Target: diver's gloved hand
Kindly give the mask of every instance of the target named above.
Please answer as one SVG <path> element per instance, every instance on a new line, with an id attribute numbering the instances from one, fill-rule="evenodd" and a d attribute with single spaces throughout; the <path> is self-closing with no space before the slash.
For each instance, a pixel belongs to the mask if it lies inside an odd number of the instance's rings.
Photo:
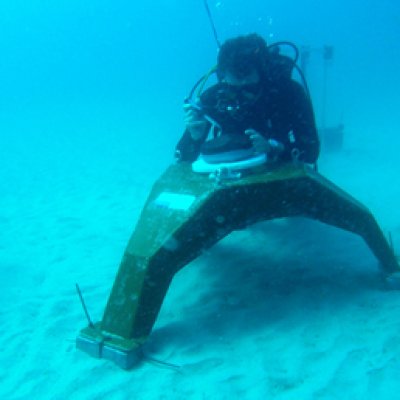
<path id="1" fill-rule="evenodd" d="M 274 139 L 268 139 L 255 130 L 253 129 L 249 129 L 244 132 L 248 135 L 257 154 L 258 153 L 263 153 L 267 154 L 268 160 L 271 161 L 275 161 L 284 150 L 284 145 L 280 142 Z"/>
<path id="2" fill-rule="evenodd" d="M 200 140 L 205 136 L 207 132 L 207 128 L 208 124 L 199 111 L 194 108 L 190 103 L 185 102 L 183 106 L 185 116 L 184 117 L 184 121 L 189 132 L 193 140 Z"/>

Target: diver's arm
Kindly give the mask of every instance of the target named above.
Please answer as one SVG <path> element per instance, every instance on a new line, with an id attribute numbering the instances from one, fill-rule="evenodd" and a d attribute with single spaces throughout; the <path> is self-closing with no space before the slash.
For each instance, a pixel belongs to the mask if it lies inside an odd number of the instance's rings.
<path id="1" fill-rule="evenodd" d="M 319 155 L 320 145 L 315 120 L 314 114 L 311 102 L 304 90 L 297 82 L 293 82 L 291 115 L 293 132 L 288 134 L 288 142 L 284 145 L 288 148 L 284 150 L 291 152 L 292 159 L 298 157 L 299 161 L 310 163 L 315 163 Z"/>
<path id="2" fill-rule="evenodd" d="M 210 108 L 209 103 L 213 101 L 215 94 L 215 88 L 213 87 L 206 90 L 196 102 L 185 101 L 183 106 L 184 114 L 184 121 L 186 125 L 186 129 L 182 137 L 176 147 L 176 157 L 181 161 L 192 162 L 196 160 L 200 152 L 201 146 L 207 138 L 212 126 L 218 127 L 220 128 L 218 123 L 212 119 L 209 115 L 204 112 L 204 109 Z"/>
<path id="3" fill-rule="evenodd" d="M 176 158 L 180 161 L 192 162 L 196 160 L 200 152 L 201 145 L 203 144 L 205 137 L 204 139 L 196 140 L 193 139 L 191 134 L 187 128 L 179 141 L 176 147 L 175 152 Z"/>
<path id="4" fill-rule="evenodd" d="M 186 125 L 186 130 L 177 145 L 175 153 L 178 160 L 183 161 L 192 162 L 196 160 L 200 152 L 201 145 L 206 139 L 208 130 L 210 129 L 210 124 L 204 119 L 200 113 L 189 104 L 185 103 L 184 106 L 184 112 L 185 114 L 184 121 Z"/>
<path id="5" fill-rule="evenodd" d="M 244 132 L 250 139 L 256 154 L 260 154 L 264 153 L 268 156 L 268 161 L 276 161 L 281 158 L 279 157 L 284 150 L 284 145 L 277 140 L 271 138 L 267 139 L 264 135 L 253 129 L 248 129 Z"/>
<path id="6" fill-rule="evenodd" d="M 197 141 L 202 140 L 206 137 L 209 128 L 209 124 L 202 113 L 200 111 L 201 107 L 188 103 L 184 103 L 183 107 L 185 115 L 184 120 L 185 125 L 193 140 Z"/>

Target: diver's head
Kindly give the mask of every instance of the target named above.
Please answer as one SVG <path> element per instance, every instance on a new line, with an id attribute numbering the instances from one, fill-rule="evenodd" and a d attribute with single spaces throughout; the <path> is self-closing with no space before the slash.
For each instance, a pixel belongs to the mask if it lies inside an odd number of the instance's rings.
<path id="1" fill-rule="evenodd" d="M 258 83 L 263 78 L 268 52 L 267 45 L 264 39 L 260 36 L 256 34 L 251 34 L 227 40 L 221 47 L 218 56 L 217 74 L 220 81 L 234 77 L 236 82 L 245 84 L 252 83 Z"/>
<path id="2" fill-rule="evenodd" d="M 219 81 L 225 86 L 227 92 L 230 92 L 231 97 L 237 97 L 237 101 L 242 106 L 248 106 L 257 100 L 260 95 L 265 72 L 265 65 L 268 52 L 266 43 L 263 38 L 256 34 L 245 35 L 236 38 L 227 40 L 221 47 L 218 57 L 217 73 Z"/>

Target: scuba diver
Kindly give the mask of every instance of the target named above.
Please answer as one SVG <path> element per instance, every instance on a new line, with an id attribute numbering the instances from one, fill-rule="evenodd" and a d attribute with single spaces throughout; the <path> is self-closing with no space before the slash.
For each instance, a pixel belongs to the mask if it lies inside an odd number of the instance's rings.
<path id="1" fill-rule="evenodd" d="M 76 341 L 77 347 L 93 357 L 111 360 L 126 370 L 147 359 L 165 366 L 175 366 L 146 355 L 145 344 L 151 333 L 174 275 L 187 264 L 232 232 L 261 221 L 290 217 L 307 217 L 358 234 L 362 237 L 380 262 L 385 279 L 391 287 L 395 286 L 400 267 L 391 242 L 387 241 L 375 219 L 368 209 L 306 164 L 315 164 L 319 153 L 319 144 L 312 108 L 305 80 L 302 85 L 291 79 L 297 56 L 293 60 L 274 51 L 278 44 L 267 46 L 262 38 L 254 34 L 229 40 L 221 47 L 216 71 L 219 82 L 205 91 L 200 90 L 193 96 L 196 89 L 207 82 L 209 73 L 196 84 L 185 104 L 187 128 L 177 146 L 181 162 L 171 164 L 153 186 L 124 254 L 101 321 L 92 323 L 78 286 L 77 290 L 89 325 L 80 331 Z M 253 168 L 254 159 L 273 163 L 277 168 Z M 229 184 L 219 184 L 225 179 L 230 179 Z M 242 174 L 244 166 L 250 170 Z"/>
<path id="2" fill-rule="evenodd" d="M 235 151 L 239 149 L 251 149 L 253 154 L 265 154 L 268 161 L 298 161 L 306 163 L 315 164 L 319 154 L 320 145 L 312 106 L 306 84 L 305 88 L 291 77 L 296 62 L 274 50 L 274 45 L 268 46 L 264 39 L 255 33 L 227 40 L 220 48 L 216 68 L 211 72 L 216 72 L 218 82 L 198 95 L 196 99 L 192 100 L 194 91 L 200 82 L 204 85 L 210 74 L 207 75 L 195 85 L 189 98 L 185 102 L 184 106 L 186 129 L 176 148 L 177 160 L 192 162 L 196 160 L 201 153 L 214 152 Z"/>

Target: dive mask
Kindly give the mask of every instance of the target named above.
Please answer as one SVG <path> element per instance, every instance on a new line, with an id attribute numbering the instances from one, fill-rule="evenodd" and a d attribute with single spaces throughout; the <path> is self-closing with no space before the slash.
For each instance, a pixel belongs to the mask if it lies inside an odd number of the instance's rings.
<path id="1" fill-rule="evenodd" d="M 258 99 L 261 92 L 261 87 L 259 83 L 255 84 L 233 85 L 225 83 L 221 83 L 219 89 L 217 93 L 217 110 L 220 112 L 227 112 L 234 115 L 243 112 L 247 112 L 248 110 L 255 102 Z"/>

